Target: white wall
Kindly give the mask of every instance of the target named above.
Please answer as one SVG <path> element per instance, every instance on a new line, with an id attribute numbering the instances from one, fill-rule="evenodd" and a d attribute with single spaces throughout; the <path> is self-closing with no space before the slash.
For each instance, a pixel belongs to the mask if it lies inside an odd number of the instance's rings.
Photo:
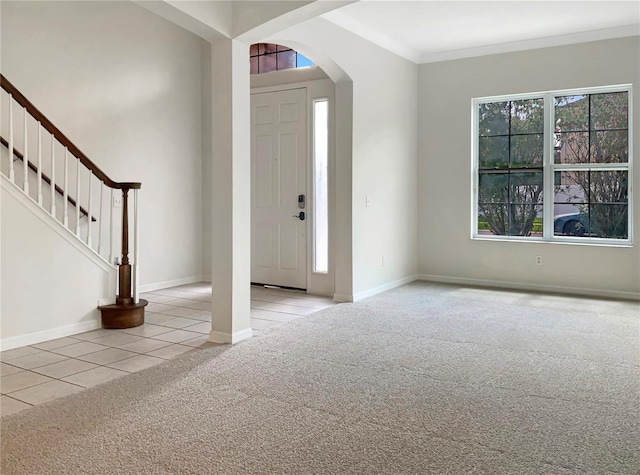
<path id="1" fill-rule="evenodd" d="M 96 307 L 99 299 L 114 298 L 116 270 L 80 244 L 71 233 L 58 224 L 51 225 L 50 216 L 29 198 L 3 177 L 1 198 L 2 210 L 0 223 L 1 255 L 1 305 L 0 309 L 1 319 L 0 333 L 4 350 L 93 329 L 100 327 L 100 314 Z"/>
<path id="2" fill-rule="evenodd" d="M 421 65 L 419 71 L 419 272 L 432 278 L 455 281 L 482 282 L 557 291 L 572 291 L 629 297 L 640 296 L 640 165 L 634 168 L 633 220 L 635 224 L 633 248 L 545 243 L 503 242 L 474 240 L 470 238 L 471 204 L 471 98 L 478 97 L 583 87 L 633 83 L 634 103 L 633 155 L 637 164 L 640 159 L 640 140 L 638 124 L 640 120 L 640 39 L 633 37 L 598 42 Z M 543 256 L 543 266 L 535 266 L 536 255 Z"/>
<path id="3" fill-rule="evenodd" d="M 352 233 L 351 249 L 353 270 L 351 295 L 357 300 L 405 279 L 410 279 L 417 273 L 417 178 L 417 66 L 323 19 L 314 19 L 285 30 L 268 39 L 277 43 L 291 45 L 316 62 L 336 83 L 336 103 L 340 106 L 345 80 L 333 74 L 336 64 L 352 81 L 353 105 L 351 163 L 343 163 L 346 158 L 337 147 L 336 154 L 336 240 Z M 344 112 L 336 118 L 336 131 L 338 135 L 349 112 Z M 350 191 L 342 179 L 351 172 Z M 339 281 L 343 276 L 337 274 L 335 291 L 339 292 Z M 350 193 L 351 203 L 343 199 L 345 192 Z M 366 207 L 366 196 L 370 197 L 371 205 Z M 386 256 L 386 266 L 382 266 L 382 256 Z M 351 213 L 352 220 L 341 219 Z M 324 63 L 328 57 L 334 64 Z M 339 137 L 335 137 L 340 144 L 344 141 Z"/>
<path id="4" fill-rule="evenodd" d="M 116 181 L 141 181 L 141 284 L 145 285 L 200 277 L 202 252 L 202 190 L 201 67 L 203 40 L 137 5 L 127 2 L 1 2 L 1 72 L 19 89 L 91 159 Z"/>

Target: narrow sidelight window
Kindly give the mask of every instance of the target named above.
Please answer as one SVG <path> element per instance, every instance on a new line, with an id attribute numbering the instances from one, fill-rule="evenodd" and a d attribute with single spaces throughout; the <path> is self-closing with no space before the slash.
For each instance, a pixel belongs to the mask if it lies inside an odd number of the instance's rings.
<path id="1" fill-rule="evenodd" d="M 327 98 L 313 101 L 313 184 L 314 202 L 313 225 L 313 271 L 319 273 L 327 273 L 329 268 L 328 259 L 329 248 L 328 203 L 328 110 L 329 106 Z"/>

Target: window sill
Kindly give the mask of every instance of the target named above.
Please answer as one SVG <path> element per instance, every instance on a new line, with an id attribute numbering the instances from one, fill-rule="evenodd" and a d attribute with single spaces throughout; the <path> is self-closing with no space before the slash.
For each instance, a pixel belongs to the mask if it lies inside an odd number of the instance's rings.
<path id="1" fill-rule="evenodd" d="M 524 237 L 473 235 L 470 239 L 477 241 L 506 242 L 514 243 L 515 242 L 522 243 L 549 244 L 554 244 L 580 246 L 590 246 L 616 248 L 633 248 L 633 242 L 625 240 L 617 242 L 612 240 L 598 239 L 589 240 L 570 238 L 557 238 L 551 239 Z"/>

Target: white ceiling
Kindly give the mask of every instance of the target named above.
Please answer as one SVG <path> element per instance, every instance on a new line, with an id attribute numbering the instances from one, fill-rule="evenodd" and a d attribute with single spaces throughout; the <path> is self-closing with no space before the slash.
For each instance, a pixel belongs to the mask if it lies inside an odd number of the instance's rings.
<path id="1" fill-rule="evenodd" d="M 477 1 L 385 0 L 362 0 L 323 15 L 327 19 L 397 54 L 417 63 L 422 63 L 575 43 L 640 34 L 640 0 L 616 1 L 543 1 L 529 0 Z"/>

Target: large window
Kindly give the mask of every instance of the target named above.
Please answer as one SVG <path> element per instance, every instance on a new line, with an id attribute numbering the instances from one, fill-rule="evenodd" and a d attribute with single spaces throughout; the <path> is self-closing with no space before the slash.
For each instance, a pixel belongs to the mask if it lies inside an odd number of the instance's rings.
<path id="1" fill-rule="evenodd" d="M 474 122 L 474 237 L 587 242 L 631 243 L 630 185 L 631 160 L 629 143 L 631 86 L 613 87 L 478 99 L 473 100 Z"/>

